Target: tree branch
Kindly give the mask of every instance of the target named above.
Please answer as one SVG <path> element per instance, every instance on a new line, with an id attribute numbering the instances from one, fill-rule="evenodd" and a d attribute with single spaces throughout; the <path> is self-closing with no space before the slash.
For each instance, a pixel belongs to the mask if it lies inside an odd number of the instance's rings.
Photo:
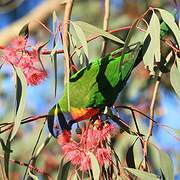
<path id="1" fill-rule="evenodd" d="M 109 22 L 110 12 L 110 0 L 105 0 L 105 11 L 104 15 L 103 28 L 104 31 L 108 31 Z M 104 56 L 107 48 L 107 40 L 105 39 L 103 40 L 102 49 L 102 56 Z"/>
<path id="2" fill-rule="evenodd" d="M 73 4 L 74 0 L 68 0 L 66 4 L 64 15 L 63 24 L 63 28 L 64 32 L 63 37 L 63 43 L 65 58 L 64 64 L 65 68 L 64 83 L 67 83 L 69 80 L 69 76 L 70 72 L 69 67 L 70 60 L 69 51 L 69 33 L 68 35 L 69 29 L 69 22 L 71 15 Z"/>

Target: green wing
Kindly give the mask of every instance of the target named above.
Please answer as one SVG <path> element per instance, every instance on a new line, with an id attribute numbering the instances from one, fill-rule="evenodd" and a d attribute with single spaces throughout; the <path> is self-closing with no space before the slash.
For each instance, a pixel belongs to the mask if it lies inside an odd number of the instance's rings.
<path id="1" fill-rule="evenodd" d="M 51 110 L 48 115 L 48 126 L 49 130 L 53 136 L 57 137 L 64 130 L 70 130 L 73 123 L 79 121 L 89 118 L 101 111 L 105 106 L 112 106 L 118 94 L 124 87 L 135 65 L 137 65 L 137 61 L 140 62 L 139 58 L 140 44 L 138 44 L 135 48 L 127 50 L 122 61 L 121 56 L 115 57 L 111 56 L 120 53 L 121 55 L 121 50 L 118 50 L 109 55 L 102 58 L 96 60 L 80 70 L 72 76 L 71 76 L 69 84 L 65 86 L 64 93 L 63 97 L 60 100 Z M 119 74 L 119 67 L 121 67 L 121 71 Z M 69 99 L 68 96 L 68 89 L 69 87 Z M 68 98 L 69 102 L 70 107 L 68 107 Z M 77 112 L 73 112 L 74 108 Z"/>
<path id="2" fill-rule="evenodd" d="M 65 130 L 70 130 L 73 123 L 82 120 L 87 119 L 91 117 L 99 112 L 106 106 L 112 106 L 118 94 L 124 87 L 133 69 L 142 59 L 142 47 L 138 44 L 135 48 L 131 48 L 128 50 L 126 52 L 123 59 L 121 59 L 121 50 L 117 50 L 109 55 L 102 58 L 96 60 L 80 70 L 75 74 L 71 76 L 69 84 L 65 86 L 64 93 L 63 97 L 59 101 L 50 111 L 47 118 L 48 122 L 48 126 L 49 130 L 55 138 Z M 169 29 L 163 21 L 161 24 L 161 37 L 164 37 L 167 33 Z M 74 118 L 73 112 L 72 108 L 76 109 L 80 115 L 79 118 Z M 112 56 L 116 54 L 116 57 Z M 119 72 L 119 67 L 121 68 Z"/>
<path id="3" fill-rule="evenodd" d="M 125 55 L 123 60 L 121 60 L 121 56 L 113 58 L 111 54 L 95 61 L 79 71 L 70 78 L 69 88 L 69 92 L 70 106 L 77 108 L 98 108 L 102 109 L 106 106 L 112 106 L 118 94 L 124 86 L 132 70 L 137 58 L 140 48 L 139 44 L 133 49 L 129 50 Z M 68 110 L 67 85 L 64 90 L 64 94 L 60 101 L 58 102 L 63 112 L 67 112 Z M 119 74 L 119 67 L 121 63 L 121 71 Z"/>

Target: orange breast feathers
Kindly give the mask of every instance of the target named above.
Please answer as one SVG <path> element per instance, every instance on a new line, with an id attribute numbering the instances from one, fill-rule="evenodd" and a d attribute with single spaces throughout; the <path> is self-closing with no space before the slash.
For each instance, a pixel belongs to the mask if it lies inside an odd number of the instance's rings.
<path id="1" fill-rule="evenodd" d="M 82 108 L 82 109 L 71 107 L 71 113 L 73 120 L 77 122 L 88 119 L 96 115 L 100 112 L 100 109 L 94 108 Z"/>

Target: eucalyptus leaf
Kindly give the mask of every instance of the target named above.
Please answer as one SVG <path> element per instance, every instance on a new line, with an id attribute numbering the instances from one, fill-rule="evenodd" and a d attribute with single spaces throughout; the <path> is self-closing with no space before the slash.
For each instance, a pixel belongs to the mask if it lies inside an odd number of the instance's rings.
<path id="1" fill-rule="evenodd" d="M 97 27 L 82 21 L 75 21 L 72 23 L 74 23 L 79 26 L 82 27 L 80 28 L 84 30 L 83 31 L 87 32 L 96 36 L 100 36 L 105 37 L 114 41 L 121 44 L 125 44 L 124 43 L 122 40 L 111 34 L 106 32 L 103 30 L 99 28 L 97 28 Z"/>
<path id="2" fill-rule="evenodd" d="M 9 165 L 10 153 L 12 152 L 11 149 L 11 140 L 10 142 L 11 132 L 8 137 L 4 151 L 4 165 L 5 173 L 8 179 L 9 175 Z"/>
<path id="3" fill-rule="evenodd" d="M 163 9 L 158 9 L 160 8 L 156 9 L 159 11 L 161 16 L 163 20 L 168 26 L 172 31 L 175 37 L 179 47 L 180 47 L 180 30 L 175 21 L 175 19 L 173 15 L 167 11 Z"/>
<path id="4" fill-rule="evenodd" d="M 152 74 L 153 72 L 154 74 L 154 60 L 156 60 L 156 62 L 160 62 L 161 58 L 160 49 L 160 24 L 157 15 L 153 12 L 148 28 L 147 33 L 149 34 L 146 38 L 146 39 L 144 43 L 144 49 L 145 55 L 144 53 L 143 60 L 144 62 L 146 67 L 148 67 Z"/>
<path id="5" fill-rule="evenodd" d="M 54 71 L 54 84 L 55 96 L 55 98 L 57 93 L 58 79 L 57 81 L 58 77 L 57 64 L 57 56 L 56 52 L 58 45 L 56 42 L 55 38 L 53 44 L 53 48 L 50 55 L 51 55 L 51 58 L 53 63 Z"/>
<path id="6" fill-rule="evenodd" d="M 100 169 L 99 164 L 97 160 L 97 159 L 93 153 L 90 153 L 91 164 L 92 166 L 93 177 L 95 180 L 99 180 L 100 173 Z"/>
<path id="7" fill-rule="evenodd" d="M 29 34 L 28 24 L 25 24 L 21 30 L 20 29 L 19 36 L 25 36 L 23 37 L 28 38 Z"/>
<path id="8" fill-rule="evenodd" d="M 14 126 L 12 132 L 12 134 L 10 140 L 12 140 L 16 134 L 20 126 L 21 122 L 22 118 L 23 120 L 23 115 L 26 103 L 26 93 L 27 85 L 26 80 L 23 73 L 20 69 L 21 68 L 14 67 L 14 68 L 16 75 L 16 115 L 14 121 Z"/>
<path id="9" fill-rule="evenodd" d="M 45 69 L 41 59 L 41 54 L 40 53 L 42 48 L 50 42 L 48 41 L 39 47 L 38 48 L 37 50 L 38 58 L 43 70 L 45 71 Z"/>
<path id="10" fill-rule="evenodd" d="M 39 180 L 39 178 L 35 175 L 32 173 L 30 169 L 28 169 L 28 175 L 34 180 Z"/>
<path id="11" fill-rule="evenodd" d="M 163 180 L 173 180 L 174 178 L 173 165 L 172 161 L 167 153 L 161 150 L 159 151 L 160 157 L 160 162 L 162 177 L 163 175 Z"/>
<path id="12" fill-rule="evenodd" d="M 80 40 L 82 46 L 85 54 L 87 57 L 88 58 L 89 57 L 88 54 L 88 47 L 86 37 L 81 27 L 81 25 L 80 27 L 77 23 L 76 25 L 76 22 L 72 22 L 72 24 L 74 27 L 74 28 L 79 40 Z"/>
<path id="13" fill-rule="evenodd" d="M 65 163 L 64 161 L 64 157 L 62 157 L 60 163 L 59 167 L 57 180 L 67 180 L 68 174 L 70 169 L 70 165 L 71 165 L 70 161 Z"/>
<path id="14" fill-rule="evenodd" d="M 179 81 L 180 73 L 175 63 L 172 65 L 172 67 L 170 73 L 170 81 L 172 86 L 179 97 L 180 97 L 180 85 Z"/>
<path id="15" fill-rule="evenodd" d="M 156 62 L 160 62 L 161 58 L 160 49 L 160 23 L 158 18 L 156 14 L 153 12 L 149 29 L 150 34 L 153 45 L 154 45 L 153 48 L 155 59 Z"/>
<path id="16" fill-rule="evenodd" d="M 142 179 L 143 180 L 160 180 L 160 178 L 154 174 L 150 173 L 140 170 L 132 168 L 123 168 L 125 169 L 132 174 Z"/>
<path id="17" fill-rule="evenodd" d="M 128 166 L 128 167 L 133 168 L 135 168 L 134 154 L 133 150 L 134 146 L 134 145 L 136 141 L 130 146 L 130 147 L 127 152 L 126 157 L 126 162 Z"/>

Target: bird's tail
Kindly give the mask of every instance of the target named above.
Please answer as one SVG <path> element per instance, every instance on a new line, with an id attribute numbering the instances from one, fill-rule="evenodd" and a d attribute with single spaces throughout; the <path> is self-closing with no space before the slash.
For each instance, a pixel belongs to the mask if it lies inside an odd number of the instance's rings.
<path id="1" fill-rule="evenodd" d="M 48 128 L 51 134 L 56 138 L 59 137 L 57 136 L 63 133 L 63 131 L 70 131 L 71 129 L 71 127 L 74 122 L 72 117 L 70 113 L 68 112 L 62 112 L 61 109 L 60 105 L 57 103 L 50 111 L 48 114 L 47 118 Z"/>

